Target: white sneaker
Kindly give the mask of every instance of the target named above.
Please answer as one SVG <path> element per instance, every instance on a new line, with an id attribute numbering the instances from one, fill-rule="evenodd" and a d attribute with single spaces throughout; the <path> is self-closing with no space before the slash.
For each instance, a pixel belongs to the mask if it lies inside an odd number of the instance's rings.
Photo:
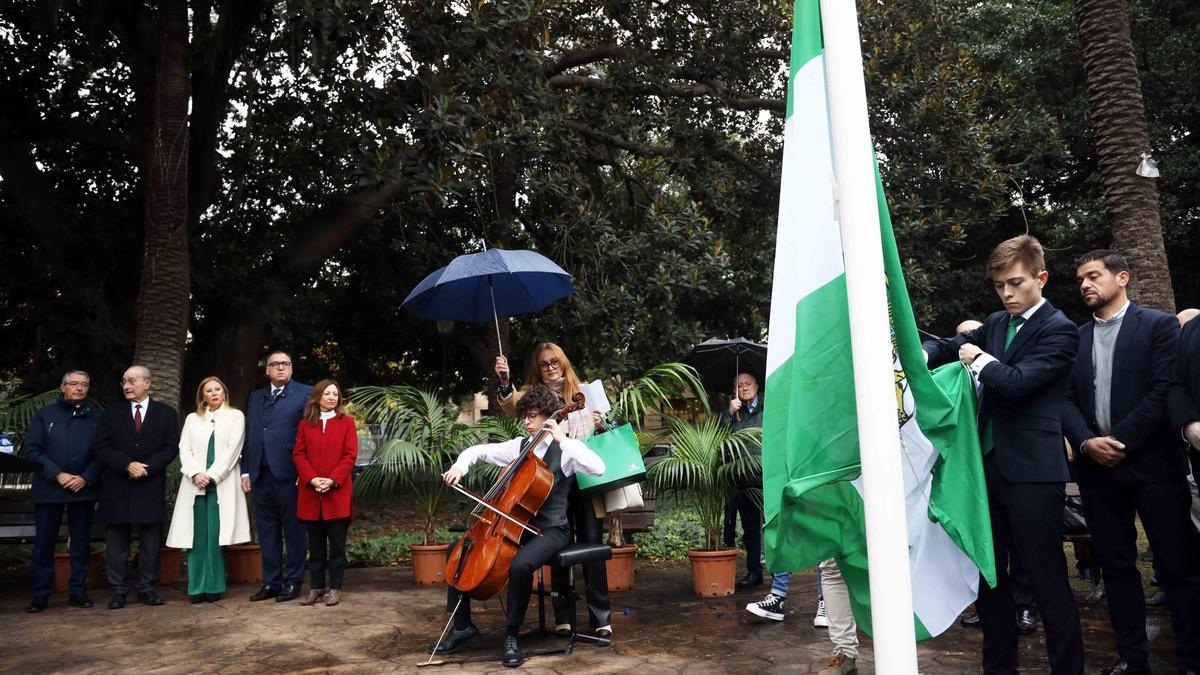
<path id="1" fill-rule="evenodd" d="M 764 600 L 758 602 L 750 603 L 745 606 L 746 610 L 758 616 L 776 621 L 783 621 L 785 617 L 785 612 L 784 608 L 785 598 L 771 593 L 769 593 Z"/>
<path id="2" fill-rule="evenodd" d="M 813 620 L 813 625 L 816 627 L 828 627 L 829 624 L 826 612 L 825 604 L 823 600 L 819 600 L 817 610 Z"/>

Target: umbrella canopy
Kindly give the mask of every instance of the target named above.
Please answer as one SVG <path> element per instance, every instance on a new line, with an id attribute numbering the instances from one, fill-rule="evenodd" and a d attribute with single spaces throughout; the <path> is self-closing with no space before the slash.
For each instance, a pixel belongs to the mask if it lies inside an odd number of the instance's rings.
<path id="1" fill-rule="evenodd" d="M 570 275 L 558 265 L 541 255 L 527 250 L 490 249 L 483 252 L 459 256 L 446 266 L 432 273 L 412 290 L 402 305 L 424 320 L 452 320 L 484 324 L 501 316 L 508 317 L 540 311 L 556 300 L 574 293 Z"/>
<path id="2" fill-rule="evenodd" d="M 758 380 L 761 388 L 766 368 L 767 345 L 739 337 L 732 339 L 712 339 L 695 346 L 684 361 L 696 369 L 707 387 L 714 391 L 726 392 L 735 391 L 737 375 L 742 372 L 750 373 Z"/>

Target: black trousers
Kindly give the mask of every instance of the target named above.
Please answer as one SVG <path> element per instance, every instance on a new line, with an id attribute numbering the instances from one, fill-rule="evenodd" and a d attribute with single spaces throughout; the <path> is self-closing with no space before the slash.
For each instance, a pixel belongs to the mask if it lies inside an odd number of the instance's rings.
<path id="1" fill-rule="evenodd" d="M 251 493 L 262 558 L 263 586 L 279 590 L 284 584 L 302 585 L 307 547 L 307 533 L 304 525 L 297 517 L 297 493 L 296 480 L 283 480 L 276 478 L 264 463 Z M 285 567 L 284 549 L 285 544 L 287 554 Z"/>
<path id="2" fill-rule="evenodd" d="M 350 518 L 315 521 L 306 521 L 308 544 L 308 564 L 310 572 L 310 588 L 317 589 L 327 588 L 341 590 L 346 564 L 346 541 Z M 328 576 L 328 586 L 325 585 Z"/>
<path id="3" fill-rule="evenodd" d="M 1179 671 L 1200 669 L 1200 538 L 1190 520 L 1190 490 L 1184 477 L 1145 484 L 1128 475 L 1114 476 L 1102 486 L 1080 485 L 1095 551 L 1101 566 L 1111 621 L 1119 655 L 1133 665 L 1145 662 L 1149 655 L 1143 587 L 1136 565 L 1137 557 L 1135 514 L 1140 517 L 1154 556 L 1154 565 L 1160 585 L 1165 589 L 1172 617 Z"/>
<path id="4" fill-rule="evenodd" d="M 743 533 L 743 543 L 746 553 L 748 574 L 763 576 L 762 555 L 762 515 L 756 502 L 747 490 L 741 490 L 726 506 L 723 537 L 724 546 L 731 547 L 735 546 L 736 524 L 735 518 L 740 515 Z"/>
<path id="5" fill-rule="evenodd" d="M 95 507 L 95 500 L 63 503 L 38 503 L 34 504 L 35 522 L 35 540 L 32 557 L 34 584 L 34 598 L 47 598 L 54 588 L 54 549 L 65 510 L 68 519 L 70 566 L 71 572 L 68 587 L 70 597 L 84 595 L 86 591 L 86 578 L 90 560 L 90 548 L 89 544 L 90 530 Z"/>
<path id="6" fill-rule="evenodd" d="M 155 589 L 160 577 L 160 552 L 162 540 L 162 524 L 108 524 L 106 536 L 106 568 L 107 580 L 114 594 L 128 594 L 127 578 L 128 558 L 133 527 L 137 527 L 139 534 L 139 567 L 138 592 L 147 592 Z"/>
<path id="7" fill-rule="evenodd" d="M 611 624 L 611 608 L 607 583 L 607 564 L 603 561 L 584 564 L 583 569 L 586 586 L 586 599 L 589 617 L 589 624 L 593 630 Z M 580 543 L 602 544 L 603 521 L 595 515 L 591 497 L 580 492 L 576 486 L 572 494 L 572 513 L 574 517 L 574 542 Z M 554 601 L 556 624 L 572 623 L 572 608 L 567 595 L 573 590 L 569 588 L 570 577 L 569 570 L 557 568 L 552 569 L 552 586 L 556 594 Z"/>
<path id="8" fill-rule="evenodd" d="M 1056 675 L 1077 675 L 1083 672 L 1083 646 L 1078 612 L 1068 578 L 1062 539 L 1062 526 L 1065 492 L 1063 483 L 1012 483 L 1000 476 L 993 454 L 989 454 L 984 461 L 996 562 L 997 588 L 989 588 L 981 576 L 976 606 L 983 632 L 983 665 L 985 673 L 1010 674 L 1018 671 L 1018 635 L 1016 629 L 1016 609 L 1008 562 L 1011 551 L 1023 569 L 1031 571 L 1027 578 L 1042 617 L 1051 672 Z"/>
<path id="9" fill-rule="evenodd" d="M 531 597 L 534 573 L 570 543 L 570 529 L 563 526 L 542 528 L 540 537 L 527 533 L 522 537 L 521 547 L 510 563 L 506 599 L 506 630 L 508 635 L 518 636 Z M 450 585 L 448 589 L 448 607 L 452 609 L 457 605 L 457 610 L 454 615 L 454 627 L 459 630 L 471 625 L 471 599 Z"/>

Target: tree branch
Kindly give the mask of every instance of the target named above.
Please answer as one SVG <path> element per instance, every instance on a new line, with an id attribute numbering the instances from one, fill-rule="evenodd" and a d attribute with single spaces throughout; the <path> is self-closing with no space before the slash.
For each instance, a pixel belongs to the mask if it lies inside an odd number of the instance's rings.
<path id="1" fill-rule="evenodd" d="M 595 46 L 573 50 L 566 53 L 556 61 L 543 68 L 544 77 L 550 78 L 572 68 L 632 53 L 636 51 L 613 44 L 603 44 Z"/>
<path id="2" fill-rule="evenodd" d="M 563 123 L 569 128 L 581 134 L 584 138 L 610 146 L 625 150 L 633 154 L 646 157 L 654 157 L 665 156 L 671 152 L 670 147 L 660 146 L 655 146 L 639 143 L 617 136 L 601 132 L 585 124 L 569 120 Z"/>

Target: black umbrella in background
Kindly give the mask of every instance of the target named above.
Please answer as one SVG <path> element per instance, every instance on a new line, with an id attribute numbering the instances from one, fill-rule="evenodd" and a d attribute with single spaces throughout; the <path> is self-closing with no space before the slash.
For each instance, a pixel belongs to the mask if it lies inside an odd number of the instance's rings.
<path id="1" fill-rule="evenodd" d="M 736 397 L 736 381 L 739 373 L 746 372 L 754 376 L 761 385 L 765 376 L 767 349 L 766 345 L 739 337 L 732 339 L 712 339 L 696 345 L 683 361 L 696 369 L 706 387 L 713 391 L 724 392 L 733 391 Z"/>

